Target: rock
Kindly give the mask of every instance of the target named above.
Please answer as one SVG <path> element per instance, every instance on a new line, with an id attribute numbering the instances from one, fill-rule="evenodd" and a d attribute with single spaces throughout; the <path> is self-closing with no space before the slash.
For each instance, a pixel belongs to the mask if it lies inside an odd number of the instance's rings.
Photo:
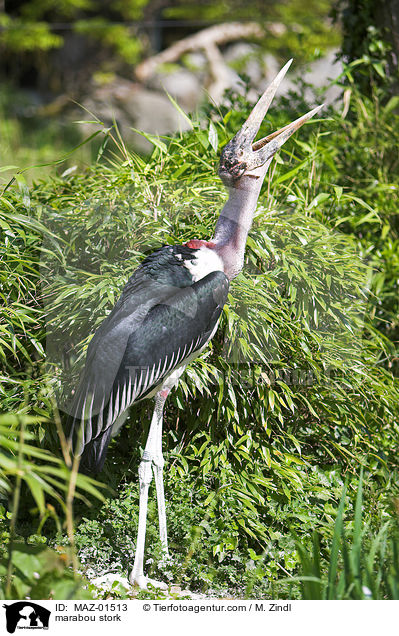
<path id="1" fill-rule="evenodd" d="M 160 92 L 166 92 L 176 99 L 183 109 L 191 112 L 197 107 L 201 90 L 201 83 L 200 78 L 190 71 L 184 68 L 168 73 L 157 73 L 148 80 L 147 87 Z"/>
<path id="2" fill-rule="evenodd" d="M 330 50 L 324 57 L 316 61 L 311 64 L 308 71 L 304 73 L 304 80 L 309 83 L 318 88 L 324 88 L 333 80 L 337 78 L 343 71 L 342 63 L 336 59 L 337 50 Z M 342 92 L 342 89 L 337 86 L 330 86 L 325 91 L 323 95 L 323 101 L 328 104 L 330 104 L 338 98 Z"/>
<path id="3" fill-rule="evenodd" d="M 135 149 L 145 153 L 152 150 L 152 144 L 143 137 L 132 131 L 131 127 L 147 133 L 160 135 L 173 133 L 179 130 L 187 130 L 189 126 L 186 120 L 171 103 L 167 96 L 144 88 L 140 85 L 121 78 L 117 78 L 108 84 L 95 88 L 82 105 L 108 125 L 112 125 L 114 118 L 117 123 L 126 142 L 134 145 Z M 91 126 L 90 132 L 94 131 Z"/>
<path id="4" fill-rule="evenodd" d="M 253 56 L 258 49 L 256 45 L 244 42 L 239 42 L 230 45 L 226 47 L 223 53 L 224 59 L 228 63 L 239 61 L 246 57 Z"/>
<path id="5" fill-rule="evenodd" d="M 126 142 L 133 145 L 136 150 L 146 153 L 151 151 L 153 145 L 143 137 L 132 131 L 132 127 L 147 133 L 161 135 L 174 133 L 179 130 L 186 131 L 189 127 L 188 123 L 168 99 L 165 90 L 171 94 L 186 112 L 193 111 L 204 98 L 205 89 L 218 104 L 225 88 L 231 88 L 242 93 L 244 88 L 238 74 L 226 64 L 246 57 L 244 72 L 251 78 L 252 87 L 248 93 L 249 100 L 255 102 L 280 69 L 280 65 L 271 54 L 263 55 L 260 62 L 255 55 L 257 45 L 240 42 L 227 47 L 221 60 L 218 81 L 206 75 L 202 69 L 198 74 L 183 68 L 166 74 L 157 74 L 150 79 L 147 87 L 118 77 L 106 84 L 99 86 L 94 84 L 89 96 L 82 104 L 108 125 L 115 119 Z M 342 64 L 335 60 L 336 51 L 331 50 L 321 59 L 303 67 L 294 66 L 281 85 L 277 94 L 286 95 L 295 87 L 295 78 L 301 77 L 306 82 L 320 88 L 327 86 L 330 80 L 335 78 L 342 72 Z M 315 100 L 312 91 L 305 91 L 305 97 L 311 105 L 322 100 L 329 104 L 337 99 L 341 93 L 340 87 L 332 86 L 327 89 L 320 99 Z M 207 62 L 203 53 L 193 54 L 200 63 Z M 92 124 L 86 133 L 94 132 Z M 208 72 L 208 64 L 204 67 Z"/>
<path id="6" fill-rule="evenodd" d="M 342 71 L 342 64 L 335 60 L 337 51 L 333 49 L 327 52 L 325 56 L 309 64 L 304 64 L 298 67 L 293 65 L 278 90 L 278 95 L 287 95 L 291 90 L 295 89 L 297 79 L 300 78 L 306 83 L 312 84 L 316 88 L 322 89 L 325 88 L 322 99 L 326 104 L 330 104 L 339 97 L 342 91 L 338 86 L 328 86 L 332 80 L 336 79 Z M 275 77 L 281 67 L 272 55 L 268 54 L 263 56 L 264 70 L 264 75 L 262 80 L 258 83 L 257 88 L 260 94 Z M 305 98 L 311 106 L 315 102 L 312 90 L 305 90 Z"/>
<path id="7" fill-rule="evenodd" d="M 247 75 L 250 79 L 251 84 L 256 84 L 263 78 L 263 70 L 262 65 L 257 55 L 256 55 L 259 49 L 256 45 L 243 42 L 239 42 L 231 45 L 226 48 L 224 52 L 224 59 L 228 64 L 240 62 L 243 64 L 242 65 L 239 72 Z"/>
<path id="8" fill-rule="evenodd" d="M 179 130 L 184 131 L 189 129 L 189 125 L 187 121 L 179 112 L 171 102 L 168 97 L 157 92 L 141 88 L 138 88 L 130 94 L 129 99 L 125 100 L 121 106 L 129 119 L 131 120 L 132 126 L 141 131 L 159 135 L 173 133 Z M 134 134 L 134 143 L 138 148 L 148 152 L 152 148 L 152 144 L 139 135 Z"/>
<path id="9" fill-rule="evenodd" d="M 269 53 L 267 53 L 262 56 L 263 70 L 263 83 L 268 84 L 272 81 L 279 71 L 281 66 L 273 55 Z"/>
<path id="10" fill-rule="evenodd" d="M 202 52 L 198 51 L 194 51 L 186 54 L 184 62 L 186 63 L 189 70 L 196 71 L 206 71 L 207 65 L 207 61 L 205 56 Z"/>

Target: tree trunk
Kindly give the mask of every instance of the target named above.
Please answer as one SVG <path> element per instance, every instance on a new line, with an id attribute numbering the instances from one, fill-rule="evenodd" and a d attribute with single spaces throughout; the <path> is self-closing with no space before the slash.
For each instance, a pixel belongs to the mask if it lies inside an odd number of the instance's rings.
<path id="1" fill-rule="evenodd" d="M 387 70 L 392 81 L 392 92 L 397 93 L 399 86 L 398 64 L 399 58 L 399 0 L 384 0 L 374 3 L 374 7 L 376 27 L 379 29 L 384 39 L 390 44 L 391 48 L 388 58 L 388 68 Z"/>
<path id="2" fill-rule="evenodd" d="M 398 63 L 399 59 L 399 0 L 337 0 L 337 6 L 335 12 L 335 17 L 339 17 L 342 24 L 343 38 L 341 56 L 346 62 L 351 62 L 366 56 L 370 59 L 369 73 L 365 73 L 365 69 L 363 65 L 353 68 L 353 74 L 360 89 L 366 93 L 370 93 L 373 84 L 385 86 L 389 94 L 397 94 L 399 87 Z M 376 63 L 382 63 L 387 77 L 381 77 L 376 68 Z M 384 44 L 390 47 L 388 53 Z"/>

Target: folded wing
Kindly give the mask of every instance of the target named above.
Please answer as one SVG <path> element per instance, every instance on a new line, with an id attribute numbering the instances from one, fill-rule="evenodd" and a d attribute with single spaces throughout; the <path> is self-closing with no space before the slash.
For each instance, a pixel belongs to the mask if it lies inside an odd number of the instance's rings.
<path id="1" fill-rule="evenodd" d="M 227 277 L 219 270 L 186 287 L 176 288 L 170 285 L 161 285 L 157 289 L 145 279 L 126 289 L 114 309 L 95 334 L 88 349 L 86 366 L 72 405 L 69 430 L 76 454 L 82 455 L 81 465 L 90 472 L 98 472 L 102 468 L 115 421 L 135 402 L 156 392 L 174 371 L 195 357 L 211 338 L 216 328 L 227 297 L 229 285 Z"/>

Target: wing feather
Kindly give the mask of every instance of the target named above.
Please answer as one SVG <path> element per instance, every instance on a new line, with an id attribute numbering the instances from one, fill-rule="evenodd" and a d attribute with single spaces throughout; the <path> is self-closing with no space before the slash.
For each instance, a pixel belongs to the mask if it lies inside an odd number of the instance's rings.
<path id="1" fill-rule="evenodd" d="M 126 409 L 127 404 L 126 400 L 127 396 L 127 382 L 125 382 L 123 386 L 123 389 L 121 403 L 121 409 L 120 407 L 121 412 L 124 412 Z"/>

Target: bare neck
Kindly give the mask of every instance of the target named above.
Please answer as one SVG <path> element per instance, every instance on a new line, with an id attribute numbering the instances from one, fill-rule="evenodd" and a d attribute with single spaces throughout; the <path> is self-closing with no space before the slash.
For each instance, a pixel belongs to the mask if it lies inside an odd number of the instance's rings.
<path id="1" fill-rule="evenodd" d="M 256 171 L 253 176 L 245 175 L 235 183 L 235 187 L 229 187 L 229 198 L 222 210 L 215 229 L 215 234 L 212 240 L 215 244 L 215 248 L 224 263 L 224 271 L 230 280 L 237 276 L 243 268 L 245 249 L 248 233 L 251 227 L 260 191 L 269 164 Z"/>

